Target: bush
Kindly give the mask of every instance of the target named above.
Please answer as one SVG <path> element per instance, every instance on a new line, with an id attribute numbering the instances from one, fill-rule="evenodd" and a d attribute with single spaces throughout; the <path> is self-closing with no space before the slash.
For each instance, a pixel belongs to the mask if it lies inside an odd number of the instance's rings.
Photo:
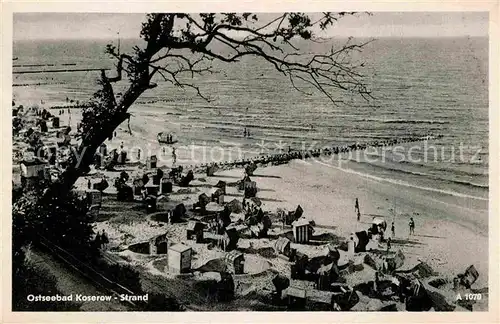
<path id="1" fill-rule="evenodd" d="M 12 231 L 13 236 L 12 240 L 13 302 L 13 309 L 20 310 L 65 310 L 74 309 L 73 305 L 62 303 L 33 303 L 26 300 L 28 294 L 40 294 L 45 295 L 56 292 L 55 279 L 46 277 L 34 269 L 26 267 L 23 247 L 36 240 L 38 236 L 42 236 L 66 249 L 72 251 L 75 256 L 82 258 L 90 258 L 98 253 L 91 243 L 93 232 L 91 225 L 91 219 L 87 214 L 88 207 L 85 202 L 71 193 L 62 198 L 54 198 L 44 205 L 37 205 L 34 198 L 42 194 L 43 184 L 40 188 L 34 187 L 21 193 L 16 190 L 13 194 L 15 204 L 12 209 L 13 224 Z"/>
<path id="2" fill-rule="evenodd" d="M 22 265 L 13 275 L 12 304 L 12 311 L 78 311 L 81 305 L 71 302 L 56 301 L 52 302 L 31 302 L 27 300 L 27 295 L 41 295 L 45 296 L 58 294 L 63 295 L 57 288 L 57 281 L 55 277 L 44 274 L 38 270 L 30 266 Z"/>
<path id="3" fill-rule="evenodd" d="M 131 266 L 127 265 L 116 264 L 110 265 L 102 261 L 97 264 L 98 268 L 105 276 L 130 290 L 137 295 L 143 295 L 147 293 L 141 288 L 142 286 L 139 272 Z M 175 298 L 163 294 L 153 293 L 148 293 L 148 302 L 143 302 L 137 303 L 138 311 L 182 311 L 183 307 L 178 302 Z"/>
<path id="4" fill-rule="evenodd" d="M 175 298 L 167 296 L 163 294 L 154 293 L 150 293 L 148 297 L 148 301 L 141 305 L 141 311 L 183 311 L 183 308 L 178 302 Z"/>

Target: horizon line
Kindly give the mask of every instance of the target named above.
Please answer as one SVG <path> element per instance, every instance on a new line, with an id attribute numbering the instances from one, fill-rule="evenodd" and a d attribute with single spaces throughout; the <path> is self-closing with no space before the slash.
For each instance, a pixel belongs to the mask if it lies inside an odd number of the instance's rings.
<path id="1" fill-rule="evenodd" d="M 361 39 L 378 39 L 397 38 L 401 39 L 406 38 L 406 39 L 419 38 L 433 39 L 450 38 L 489 38 L 489 34 L 485 35 L 454 35 L 432 36 L 426 35 L 418 36 L 420 35 L 402 36 L 339 36 L 335 36 L 322 38 L 323 40 L 342 39 L 354 38 Z M 59 38 L 37 38 L 29 39 L 31 38 L 19 39 L 13 39 L 12 42 L 39 41 L 92 41 L 117 40 L 117 38 L 90 38 L 86 37 L 78 38 L 69 38 L 61 37 Z M 139 37 L 120 37 L 119 40 L 131 40 L 140 41 L 143 40 Z"/>

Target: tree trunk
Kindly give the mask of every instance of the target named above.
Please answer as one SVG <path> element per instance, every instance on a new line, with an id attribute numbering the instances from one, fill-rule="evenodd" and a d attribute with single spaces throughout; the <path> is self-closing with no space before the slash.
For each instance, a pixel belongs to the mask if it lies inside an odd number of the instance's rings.
<path id="1" fill-rule="evenodd" d="M 116 128 L 130 116 L 127 111 L 140 95 L 149 88 L 148 84 L 145 85 L 145 78 L 141 78 L 141 82 L 133 83 L 124 94 L 110 120 L 103 121 L 83 137 L 82 141 L 77 150 L 77 154 L 72 153 L 68 161 L 68 167 L 60 176 L 58 180 L 52 184 L 44 194 L 41 202 L 50 200 L 53 196 L 63 196 L 69 192 L 80 176 L 86 173 L 93 161 L 96 152 L 102 143 L 114 132 Z M 80 161 L 76 158 L 80 156 Z"/>

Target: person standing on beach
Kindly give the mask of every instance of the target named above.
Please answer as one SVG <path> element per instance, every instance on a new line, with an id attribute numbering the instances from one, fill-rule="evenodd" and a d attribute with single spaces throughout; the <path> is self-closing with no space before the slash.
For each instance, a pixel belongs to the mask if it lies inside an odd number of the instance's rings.
<path id="1" fill-rule="evenodd" d="M 355 203 L 355 211 L 357 214 L 357 221 L 361 221 L 360 220 L 361 213 L 360 215 L 359 201 L 358 198 L 356 198 Z"/>
<path id="2" fill-rule="evenodd" d="M 102 230 L 101 239 L 102 245 L 104 250 L 108 249 L 107 248 L 107 244 L 109 243 L 109 240 L 107 234 L 104 229 Z"/>
<path id="3" fill-rule="evenodd" d="M 392 222 L 391 227 L 392 238 L 393 237 L 395 237 L 395 226 L 394 222 Z"/>
<path id="4" fill-rule="evenodd" d="M 372 286 L 373 292 L 373 293 L 377 293 L 378 291 L 378 289 L 380 281 L 379 277 L 379 273 L 377 270 L 375 273 L 375 277 L 373 283 L 373 288 Z"/>
<path id="5" fill-rule="evenodd" d="M 100 233 L 98 232 L 96 235 L 95 240 L 94 238 L 94 243 L 95 243 L 97 248 L 100 249 L 101 249 L 102 245 L 102 238 Z"/>
<path id="6" fill-rule="evenodd" d="M 137 159 L 140 160 L 141 154 L 141 150 L 139 147 L 137 155 Z"/>
<path id="7" fill-rule="evenodd" d="M 173 164 L 171 165 L 175 165 L 176 164 L 176 160 L 177 156 L 176 155 L 176 151 L 175 147 L 172 147 L 172 154 Z"/>
<path id="8" fill-rule="evenodd" d="M 410 235 L 413 235 L 414 233 L 415 224 L 413 218 L 410 218 L 409 227 Z"/>

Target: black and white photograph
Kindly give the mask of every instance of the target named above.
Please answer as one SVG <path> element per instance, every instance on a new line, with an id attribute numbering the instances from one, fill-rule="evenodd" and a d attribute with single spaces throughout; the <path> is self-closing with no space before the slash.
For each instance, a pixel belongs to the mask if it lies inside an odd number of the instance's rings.
<path id="1" fill-rule="evenodd" d="M 488 312 L 490 281 L 489 241 L 490 217 L 490 78 L 489 11 L 336 11 L 333 5 L 324 12 L 114 12 L 14 12 L 12 19 L 12 59 L 12 92 L 12 126 L 12 217 L 12 264 L 3 265 L 12 269 L 11 312 L 458 312 Z"/>

